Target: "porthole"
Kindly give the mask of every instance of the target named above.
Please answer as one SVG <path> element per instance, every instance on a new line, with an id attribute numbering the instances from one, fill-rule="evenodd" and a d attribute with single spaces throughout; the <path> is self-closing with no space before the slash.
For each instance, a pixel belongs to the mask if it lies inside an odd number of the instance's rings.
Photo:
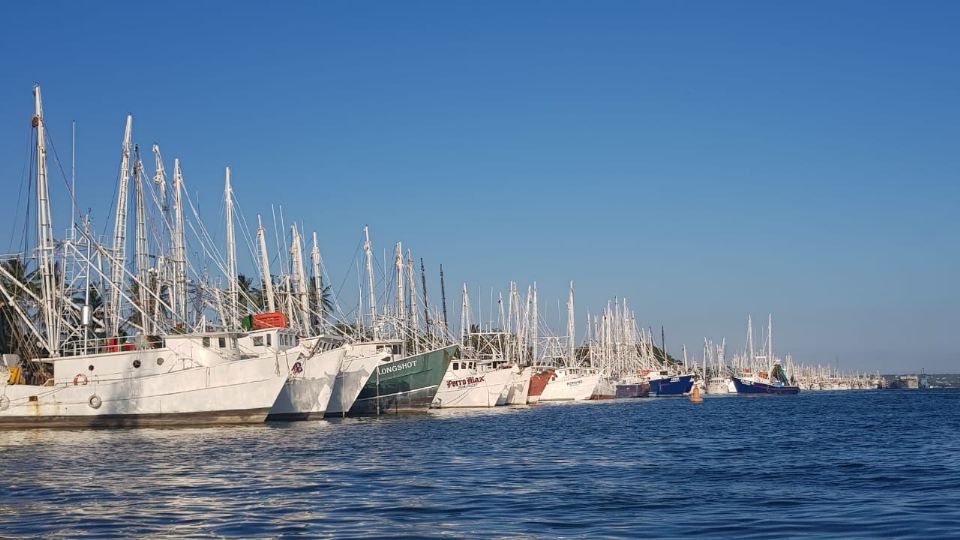
<path id="1" fill-rule="evenodd" d="M 159 366 L 163 364 L 164 363 L 164 359 L 162 357 L 158 357 L 156 360 L 156 364 Z"/>
<path id="2" fill-rule="evenodd" d="M 94 367 L 92 364 L 88 366 L 88 370 L 91 371 L 95 370 L 94 369 Z"/>
<path id="3" fill-rule="evenodd" d="M 139 368 L 141 365 L 141 361 L 138 359 L 133 361 L 133 367 L 135 368 Z"/>

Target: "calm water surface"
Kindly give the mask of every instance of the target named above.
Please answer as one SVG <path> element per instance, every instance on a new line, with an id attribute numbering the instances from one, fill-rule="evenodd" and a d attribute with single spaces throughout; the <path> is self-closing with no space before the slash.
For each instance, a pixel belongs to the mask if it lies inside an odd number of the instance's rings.
<path id="1" fill-rule="evenodd" d="M 716 397 L 696 406 L 683 399 L 656 399 L 438 413 L 391 418 L 280 424 L 234 428 L 0 432 L 0 535 L 111 536 L 172 535 L 260 536 L 461 536 L 668 537 L 695 535 L 725 537 L 960 537 L 960 391 L 854 391 L 771 397 Z"/>

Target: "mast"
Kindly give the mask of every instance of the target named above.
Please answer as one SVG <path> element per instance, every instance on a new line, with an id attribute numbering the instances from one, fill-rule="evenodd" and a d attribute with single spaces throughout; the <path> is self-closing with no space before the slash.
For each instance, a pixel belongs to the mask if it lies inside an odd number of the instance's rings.
<path id="1" fill-rule="evenodd" d="M 461 318 L 460 322 L 462 343 L 465 347 L 468 343 L 471 323 L 470 318 L 470 304 L 466 282 L 462 286 Z"/>
<path id="2" fill-rule="evenodd" d="M 748 351 L 747 354 L 750 369 L 752 370 L 756 367 L 753 365 L 754 361 L 753 334 L 752 323 L 752 317 L 748 314 L 747 344 Z"/>
<path id="3" fill-rule="evenodd" d="M 134 166 L 135 216 L 136 220 L 135 229 L 135 268 L 139 286 L 137 287 L 139 308 L 141 315 L 141 321 L 142 329 L 145 334 L 153 334 L 147 315 L 148 311 L 149 263 L 148 243 L 146 229 L 146 222 L 143 179 L 142 178 L 142 163 L 140 159 L 138 146 L 134 144 Z"/>
<path id="4" fill-rule="evenodd" d="M 773 365 L 774 363 L 772 341 L 772 314 L 768 314 L 768 322 L 767 339 L 768 349 L 767 353 L 768 361 L 768 372 L 772 373 Z"/>
<path id="5" fill-rule="evenodd" d="M 530 327 L 530 333 L 531 337 L 533 362 L 536 362 L 538 358 L 538 322 L 539 324 L 537 287 L 535 281 L 532 287 L 532 305 Z"/>
<path id="6" fill-rule="evenodd" d="M 429 302 L 427 292 L 427 285 L 425 273 L 425 268 L 423 258 L 420 258 L 421 280 L 422 287 L 424 295 L 424 321 L 426 326 L 426 330 L 428 334 L 431 332 L 431 321 L 429 313 Z"/>
<path id="7" fill-rule="evenodd" d="M 396 315 L 397 319 L 396 326 L 399 328 L 406 319 L 406 309 L 404 287 L 404 267 L 402 247 L 402 243 L 398 241 L 395 246 L 395 260 L 396 282 Z"/>
<path id="8" fill-rule="evenodd" d="M 368 288 L 367 286 L 368 300 L 368 308 L 370 311 L 371 323 L 373 331 L 373 340 L 379 340 L 379 325 L 377 321 L 377 317 L 376 296 L 374 288 L 373 259 L 372 249 L 369 234 L 368 226 L 364 225 L 364 244 L 363 248 L 366 256 L 366 265 Z"/>
<path id="9" fill-rule="evenodd" d="M 568 348 L 568 365 L 572 368 L 575 364 L 575 326 L 574 295 L 573 280 L 570 284 L 567 308 L 567 320 Z"/>
<path id="10" fill-rule="evenodd" d="M 407 249 L 406 270 L 407 284 L 409 299 L 409 317 L 406 322 L 415 353 L 419 352 L 419 315 L 417 303 L 417 292 L 415 286 L 415 278 L 413 272 L 413 264 L 411 251 Z"/>
<path id="11" fill-rule="evenodd" d="M 54 246 L 51 211 L 48 187 L 45 141 L 45 123 L 43 117 L 40 86 L 35 84 L 33 92 L 35 99 L 35 114 L 32 120 L 33 126 L 36 130 L 37 172 L 37 256 L 41 280 L 42 308 L 45 330 L 43 346 L 52 357 L 58 356 L 59 340 L 59 323 L 56 280 L 54 274 Z"/>
<path id="12" fill-rule="evenodd" d="M 182 191 L 183 179 L 179 159 L 174 159 L 174 180 L 173 189 L 174 221 L 173 242 L 174 272 L 173 301 L 176 311 L 176 319 L 185 322 L 187 317 L 186 308 L 187 291 L 186 282 L 187 278 L 185 246 L 185 236 L 182 200 Z"/>
<path id="13" fill-rule="evenodd" d="M 445 289 L 444 274 L 442 264 L 440 266 L 441 299 L 442 301 L 442 306 L 443 322 L 444 330 L 445 332 L 448 326 L 447 303 L 446 305 Z"/>
<path id="14" fill-rule="evenodd" d="M 257 235 L 260 251 L 263 288 L 266 296 L 267 308 L 268 312 L 275 312 L 276 308 L 272 278 L 270 270 L 270 265 L 265 236 L 265 232 L 260 215 L 258 213 L 258 224 Z"/>
<path id="15" fill-rule="evenodd" d="M 325 322 L 325 310 L 323 302 L 323 288 L 320 264 L 320 253 L 319 251 L 316 232 L 312 232 L 312 241 L 311 258 L 313 278 L 313 284 L 315 292 L 315 298 L 319 319 L 320 331 L 322 332 Z"/>
<path id="16" fill-rule="evenodd" d="M 126 259 L 126 241 L 128 190 L 130 167 L 132 127 L 132 115 L 128 115 L 122 144 L 121 163 L 119 175 L 119 182 L 115 214 L 115 222 L 112 252 L 113 258 L 111 272 L 111 285 L 110 302 L 105 311 L 111 322 L 110 332 L 112 336 L 117 336 L 119 332 L 121 315 L 121 298 L 124 279 L 124 270 Z"/>
<path id="17" fill-rule="evenodd" d="M 237 274 L 236 249 L 235 244 L 233 218 L 233 206 L 230 167 L 225 167 L 225 189 L 224 187 L 226 231 L 228 285 L 227 314 L 228 319 L 227 324 L 228 329 L 235 330 L 239 327 L 238 305 L 239 301 Z"/>
<path id="18" fill-rule="evenodd" d="M 301 237 L 295 223 L 291 225 L 292 244 L 291 251 L 291 264 L 293 265 L 294 287 L 296 293 L 299 299 L 301 326 L 302 331 L 308 332 L 309 328 L 310 315 L 309 300 L 302 253 L 302 244 Z"/>

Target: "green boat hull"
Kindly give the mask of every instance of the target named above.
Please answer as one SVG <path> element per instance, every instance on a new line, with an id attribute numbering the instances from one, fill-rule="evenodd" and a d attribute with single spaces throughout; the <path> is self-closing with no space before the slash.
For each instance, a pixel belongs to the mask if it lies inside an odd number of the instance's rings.
<path id="1" fill-rule="evenodd" d="M 425 412 L 432 402 L 450 362 L 459 355 L 459 348 L 456 344 L 447 347 L 411 356 L 381 364 L 372 375 L 347 414 L 353 416 L 364 416 L 410 412 Z"/>

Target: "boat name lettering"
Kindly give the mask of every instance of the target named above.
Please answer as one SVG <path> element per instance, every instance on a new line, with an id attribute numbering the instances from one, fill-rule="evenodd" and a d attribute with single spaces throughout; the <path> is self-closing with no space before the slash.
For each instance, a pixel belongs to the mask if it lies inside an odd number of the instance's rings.
<path id="1" fill-rule="evenodd" d="M 385 366 L 380 368 L 380 375 L 388 374 L 400 371 L 406 369 L 411 368 L 409 369 L 415 368 L 417 363 L 416 360 L 406 362 L 389 366 Z"/>
<path id="2" fill-rule="evenodd" d="M 447 388 L 455 387 L 459 387 L 463 386 L 472 385 L 484 382 L 485 378 L 484 376 L 478 377 L 471 377 L 473 376 L 463 379 L 447 381 Z"/>

